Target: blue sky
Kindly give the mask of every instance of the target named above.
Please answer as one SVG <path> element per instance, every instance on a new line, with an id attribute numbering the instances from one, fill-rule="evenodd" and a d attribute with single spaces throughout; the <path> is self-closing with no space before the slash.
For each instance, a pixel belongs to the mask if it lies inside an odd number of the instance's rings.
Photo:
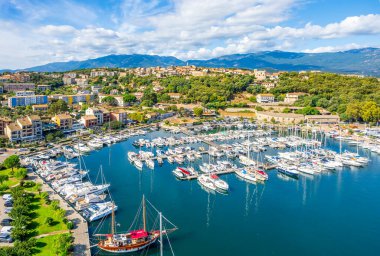
<path id="1" fill-rule="evenodd" d="M 175 56 L 183 60 L 210 58 L 228 54 L 253 52 L 267 50 L 299 51 L 308 52 L 324 52 L 339 51 L 365 47 L 380 47 L 380 0 L 374 0 L 238 0 L 119 0 L 50 0 L 0 0 L 0 68 L 23 68 L 58 61 L 80 60 L 112 54 L 130 54 L 134 53 L 166 55 Z"/>

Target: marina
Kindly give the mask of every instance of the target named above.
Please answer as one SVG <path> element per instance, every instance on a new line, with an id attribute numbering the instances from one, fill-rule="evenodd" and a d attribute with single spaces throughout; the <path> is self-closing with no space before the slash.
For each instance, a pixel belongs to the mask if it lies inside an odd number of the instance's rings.
<path id="1" fill-rule="evenodd" d="M 324 218 L 325 214 L 321 209 L 330 204 L 331 196 L 345 198 L 359 188 L 355 187 L 346 188 L 343 184 L 358 179 L 380 179 L 375 169 L 379 164 L 379 155 L 362 144 L 356 144 L 327 133 L 307 136 L 293 132 L 284 134 L 268 131 L 261 131 L 254 127 L 246 127 L 239 129 L 225 130 L 215 129 L 210 133 L 189 131 L 183 132 L 157 131 L 149 130 L 122 134 L 102 140 L 98 137 L 91 140 L 94 147 L 84 143 L 66 147 L 56 154 L 57 160 L 49 160 L 46 154 L 35 155 L 33 159 L 38 162 L 50 161 L 50 172 L 38 172 L 54 189 L 88 221 L 92 253 L 98 255 L 111 255 L 107 251 L 95 249 L 100 240 L 93 234 L 106 233 L 113 226 L 116 234 L 129 229 L 128 224 L 135 218 L 132 209 L 137 209 L 143 195 L 165 212 L 166 216 L 175 222 L 179 229 L 173 235 L 171 242 L 177 255 L 192 255 L 198 252 L 194 249 L 189 249 L 189 242 L 203 244 L 202 249 L 206 254 L 230 255 L 237 252 L 233 247 L 218 248 L 219 240 L 228 245 L 228 237 L 212 238 L 212 234 L 234 230 L 235 225 L 244 226 L 241 231 L 247 234 L 254 232 L 251 236 L 247 236 L 243 241 L 254 243 L 256 252 L 260 255 L 267 255 L 269 243 L 276 243 L 278 248 L 283 245 L 285 232 L 276 228 L 269 235 L 266 230 L 266 225 L 285 226 L 286 232 L 296 235 L 301 229 L 301 222 L 314 227 L 313 218 Z M 275 255 L 288 255 L 300 252 L 293 247 L 275 251 Z M 337 222 L 334 230 L 327 228 L 334 235 L 342 233 L 343 223 Z M 366 206 L 361 206 L 353 211 L 346 205 L 342 208 L 350 215 Z M 342 249 L 339 253 L 360 252 L 363 248 L 353 247 L 350 251 Z M 310 211 L 310 218 L 300 217 L 298 211 Z M 149 255 L 156 255 L 159 249 L 157 245 L 149 249 Z M 308 255 L 320 255 L 322 249 L 326 249 L 327 245 L 318 249 Z M 238 253 L 247 253 L 253 251 L 242 247 Z M 289 219 L 289 224 L 278 221 L 285 216 Z M 321 235 L 320 231 L 309 235 L 308 239 Z M 333 218 L 338 218 L 340 209 L 331 214 Z M 65 151 L 77 156 L 70 158 L 65 157 Z M 167 242 L 163 253 L 170 254 Z M 76 190 L 73 185 L 79 182 L 81 190 Z M 364 196 L 375 188 L 371 184 Z M 235 221 L 225 221 L 226 214 Z M 371 147 L 376 149 L 378 144 L 372 142 Z M 372 243 L 371 237 L 362 243 Z M 215 245 L 212 253 L 209 244 Z M 279 238 L 274 241 L 269 236 Z M 374 180 L 365 181 L 374 184 Z M 195 206 L 199 211 L 192 211 Z M 196 230 L 191 223 L 196 223 Z M 54 156 L 54 150 L 49 155 Z M 312 244 L 301 239 L 306 244 Z M 92 192 L 79 192 L 83 190 Z"/>

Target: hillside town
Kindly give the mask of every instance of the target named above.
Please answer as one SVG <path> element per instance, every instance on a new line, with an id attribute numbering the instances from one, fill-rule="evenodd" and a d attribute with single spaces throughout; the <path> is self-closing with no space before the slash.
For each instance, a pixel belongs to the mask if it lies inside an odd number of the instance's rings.
<path id="1" fill-rule="evenodd" d="M 2 115 L 0 121 L 0 135 L 14 145 L 21 142 L 43 141 L 47 135 L 59 131 L 65 135 L 81 132 L 86 129 L 95 129 L 99 127 L 124 127 L 138 123 L 151 123 L 166 119 L 176 121 L 178 116 L 185 116 L 190 120 L 195 117 L 200 117 L 199 112 L 193 109 L 201 109 L 201 116 L 206 117 L 222 116 L 254 118 L 260 122 L 290 124 L 312 123 L 327 124 L 337 124 L 341 121 L 338 113 L 332 113 L 322 107 L 316 107 L 313 115 L 298 113 L 304 108 L 296 104 L 299 99 L 309 94 L 301 91 L 278 94 L 271 93 L 277 88 L 281 75 L 287 72 L 277 72 L 271 73 L 264 70 L 253 70 L 214 68 L 203 68 L 192 66 L 174 66 L 170 67 L 161 67 L 126 69 L 103 69 L 81 70 L 62 73 L 47 73 L 27 72 L 3 73 L 0 77 L 0 88 L 2 103 Z M 165 79 L 180 78 L 184 81 L 189 81 L 194 78 L 217 78 L 222 76 L 229 77 L 246 78 L 248 82 L 244 89 L 226 99 L 227 105 L 212 107 L 210 103 L 194 100 L 189 101 L 179 88 L 173 90 Z M 307 81 L 309 75 L 321 73 L 315 70 L 314 72 L 300 72 L 296 75 Z M 356 79 L 363 78 L 357 75 Z"/>

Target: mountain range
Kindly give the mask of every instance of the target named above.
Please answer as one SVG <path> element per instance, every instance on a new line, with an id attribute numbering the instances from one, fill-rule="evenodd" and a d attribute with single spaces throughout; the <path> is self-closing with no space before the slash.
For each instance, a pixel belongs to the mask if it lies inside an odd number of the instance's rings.
<path id="1" fill-rule="evenodd" d="M 194 65 L 204 67 L 244 68 L 249 69 L 263 69 L 287 71 L 316 70 L 340 73 L 351 73 L 375 76 L 380 76 L 380 48 L 363 48 L 359 49 L 337 52 L 315 53 L 288 52 L 282 51 L 266 51 L 253 53 L 228 55 L 206 60 L 193 60 L 183 61 L 174 57 L 169 56 L 147 55 L 136 54 L 128 55 L 110 55 L 98 58 L 80 61 L 58 62 L 48 64 L 24 69 L 26 71 L 51 72 L 61 72 L 79 69 L 107 67 L 132 68 L 136 67 L 171 66 Z"/>

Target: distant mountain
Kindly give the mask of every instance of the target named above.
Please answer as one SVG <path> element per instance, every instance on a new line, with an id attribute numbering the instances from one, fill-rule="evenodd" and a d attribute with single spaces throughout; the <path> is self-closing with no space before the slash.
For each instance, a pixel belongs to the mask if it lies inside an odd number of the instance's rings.
<path id="1" fill-rule="evenodd" d="M 253 69 L 253 68 L 288 71 L 317 70 L 341 73 L 353 73 L 376 76 L 380 76 L 380 48 L 364 48 L 362 49 L 352 50 L 340 52 L 324 53 L 305 53 L 274 51 L 266 51 L 253 53 L 228 55 L 206 60 L 190 60 L 186 62 L 170 56 L 144 55 L 137 54 L 129 55 L 111 55 L 103 57 L 81 61 L 60 62 L 47 64 L 26 69 L 24 70 L 31 71 L 60 72 L 78 69 L 108 67 L 114 67 L 127 68 L 160 66 L 165 67 L 173 65 L 178 66 L 189 64 L 198 66 L 207 67 L 244 68 Z"/>
<path id="2" fill-rule="evenodd" d="M 81 69 L 107 67 L 130 68 L 138 67 L 142 67 L 163 66 L 163 67 L 175 65 L 176 66 L 184 65 L 184 62 L 174 57 L 168 56 L 146 55 L 134 54 L 132 55 L 110 55 L 98 58 L 81 61 L 57 62 L 25 69 L 27 71 L 50 72 L 62 72 L 79 69 Z"/>
<path id="3" fill-rule="evenodd" d="M 266 68 L 289 71 L 312 70 L 317 70 L 341 73 L 353 73 L 376 76 L 380 76 L 380 48 L 364 48 L 362 49 L 352 50 L 340 52 L 324 53 L 302 53 L 275 51 L 270 51 L 254 53 L 229 55 L 224 56 L 204 61 L 189 61 L 189 64 L 193 65 L 211 67 L 221 67 L 256 68 Z"/>

